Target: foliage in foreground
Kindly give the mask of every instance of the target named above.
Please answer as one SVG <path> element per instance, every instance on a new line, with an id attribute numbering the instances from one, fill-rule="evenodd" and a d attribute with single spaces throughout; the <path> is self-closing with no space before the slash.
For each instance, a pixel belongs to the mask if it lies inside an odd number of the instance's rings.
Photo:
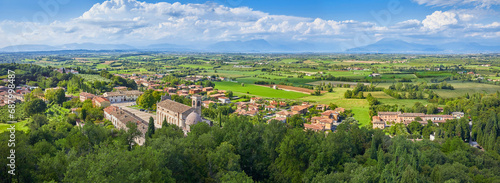
<path id="1" fill-rule="evenodd" d="M 41 182 L 45 181 L 68 182 L 251 182 L 255 181 L 268 182 L 492 182 L 500 180 L 500 164 L 498 154 L 493 151 L 484 152 L 470 147 L 458 137 L 439 139 L 433 142 L 427 140 L 413 142 L 401 136 L 390 138 L 380 130 L 359 128 L 356 121 L 350 118 L 338 127 L 335 133 L 324 134 L 307 131 L 274 121 L 268 124 L 255 122 L 246 117 L 230 117 L 225 122 L 223 128 L 210 127 L 203 122 L 194 126 L 186 138 L 180 129 L 172 124 L 156 130 L 145 146 L 135 146 L 130 149 L 127 132 L 113 130 L 89 123 L 82 128 L 72 126 L 64 121 L 47 121 L 43 114 L 34 117 L 28 134 L 16 133 L 16 157 L 23 157 L 16 159 L 16 176 L 9 175 L 5 165 L 0 170 L 3 183 L 15 180 L 22 182 Z M 0 133 L 0 146 L 5 147 L 10 133 Z M 1 150 L 0 156 L 7 157 L 7 151 Z M 1 158 L 0 163 L 7 164 L 7 159 Z"/>

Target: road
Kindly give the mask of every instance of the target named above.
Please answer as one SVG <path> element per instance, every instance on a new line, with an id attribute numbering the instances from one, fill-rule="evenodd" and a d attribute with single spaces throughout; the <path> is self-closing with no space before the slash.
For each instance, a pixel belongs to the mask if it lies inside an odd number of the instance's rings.
<path id="1" fill-rule="evenodd" d="M 110 105 L 120 107 L 125 110 L 130 112 L 136 115 L 148 123 L 150 117 L 153 117 L 153 119 L 156 119 L 156 115 L 154 115 L 154 114 L 141 111 L 129 107 L 127 106 L 131 106 L 136 102 L 123 102 L 119 103 L 113 103 Z"/>

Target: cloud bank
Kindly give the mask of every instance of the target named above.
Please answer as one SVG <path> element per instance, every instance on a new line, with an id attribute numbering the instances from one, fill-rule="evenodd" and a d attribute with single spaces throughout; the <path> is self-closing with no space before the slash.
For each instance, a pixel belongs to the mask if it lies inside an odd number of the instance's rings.
<path id="1" fill-rule="evenodd" d="M 475 10 L 461 10 L 435 11 L 422 20 L 412 19 L 386 26 L 381 26 L 376 22 L 364 22 L 353 20 L 326 20 L 319 18 L 310 18 L 282 15 L 273 15 L 246 7 L 239 7 L 233 8 L 213 3 L 197 4 L 165 3 L 167 2 L 151 3 L 142 2 L 135 0 L 109 0 L 95 5 L 80 16 L 67 21 L 38 22 L 34 21 L 0 21 L 0 40 L 5 40 L 0 43 L 0 47 L 22 44 L 60 44 L 80 42 L 134 44 L 143 45 L 157 43 L 170 43 L 183 45 L 206 44 L 222 41 L 262 39 L 278 42 L 286 42 L 301 41 L 343 44 L 345 48 L 354 47 L 374 42 L 383 38 L 402 38 L 433 41 L 437 37 L 443 39 L 464 39 L 469 38 L 500 39 L 500 23 L 495 21 L 482 24 L 472 21 L 480 18 Z M 456 1 L 416 0 L 419 4 L 443 6 Z M 497 0 L 471 0 L 467 2 L 485 5 L 498 4 Z"/>

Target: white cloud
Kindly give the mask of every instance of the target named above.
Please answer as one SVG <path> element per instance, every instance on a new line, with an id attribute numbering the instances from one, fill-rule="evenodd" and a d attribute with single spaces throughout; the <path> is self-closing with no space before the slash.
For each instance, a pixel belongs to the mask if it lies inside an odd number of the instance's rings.
<path id="1" fill-rule="evenodd" d="M 426 16 L 426 17 L 422 22 L 424 28 L 432 31 L 439 30 L 443 30 L 441 29 L 447 28 L 447 26 L 456 24 L 459 22 L 456 18 L 456 13 L 450 12 L 435 11 L 435 12 L 430 15 Z"/>
<path id="2" fill-rule="evenodd" d="M 460 14 L 458 15 L 460 20 L 465 21 L 470 21 L 475 18 L 475 16 L 471 14 Z"/>
<path id="3" fill-rule="evenodd" d="M 359 39 L 366 39 L 370 42 L 386 37 L 392 37 L 430 35 L 446 37 L 463 37 L 467 34 L 479 35 L 483 33 L 494 36 L 499 31 L 497 26 L 493 23 L 482 24 L 478 23 L 472 24 L 470 23 L 487 13 L 464 10 L 436 11 L 422 20 L 412 19 L 400 22 L 388 27 L 380 26 L 373 22 L 362 22 L 354 20 L 345 20 L 341 21 L 281 15 L 273 15 L 246 7 L 232 8 L 213 3 L 197 4 L 165 3 L 166 2 L 149 3 L 132 0 L 110 0 L 96 4 L 80 16 L 68 21 L 55 21 L 49 24 L 43 24 L 30 22 L 0 21 L 0 41 L 0 47 L 18 44 L 60 44 L 80 42 L 140 44 L 144 45 L 158 43 L 190 44 L 195 43 L 202 43 L 207 44 L 219 41 L 261 39 L 281 41 L 300 40 L 323 42 L 341 42 L 351 44 Z"/>
<path id="4" fill-rule="evenodd" d="M 393 27 L 393 28 L 400 29 L 407 29 L 420 28 L 422 24 L 421 21 L 415 19 L 411 19 L 409 20 L 408 20 L 396 23 Z"/>
<path id="5" fill-rule="evenodd" d="M 488 7 L 492 5 L 498 5 L 500 4 L 500 0 L 412 0 L 420 5 L 435 6 L 447 6 L 466 5 L 473 5 L 483 7 Z"/>

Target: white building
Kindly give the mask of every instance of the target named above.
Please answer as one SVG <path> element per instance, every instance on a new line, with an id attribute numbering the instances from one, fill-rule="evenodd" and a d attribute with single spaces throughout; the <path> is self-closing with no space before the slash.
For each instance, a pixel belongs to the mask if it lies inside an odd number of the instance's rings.
<path id="1" fill-rule="evenodd" d="M 111 92 L 107 92 L 103 94 L 103 97 L 107 98 L 111 103 L 123 102 L 128 101 L 133 101 L 137 100 L 138 97 L 144 93 L 137 90 L 132 90 L 130 91 L 123 91 Z"/>
<path id="2" fill-rule="evenodd" d="M 227 104 L 231 103 L 230 99 L 227 97 L 219 97 L 218 99 L 221 103 L 226 104 Z"/>

